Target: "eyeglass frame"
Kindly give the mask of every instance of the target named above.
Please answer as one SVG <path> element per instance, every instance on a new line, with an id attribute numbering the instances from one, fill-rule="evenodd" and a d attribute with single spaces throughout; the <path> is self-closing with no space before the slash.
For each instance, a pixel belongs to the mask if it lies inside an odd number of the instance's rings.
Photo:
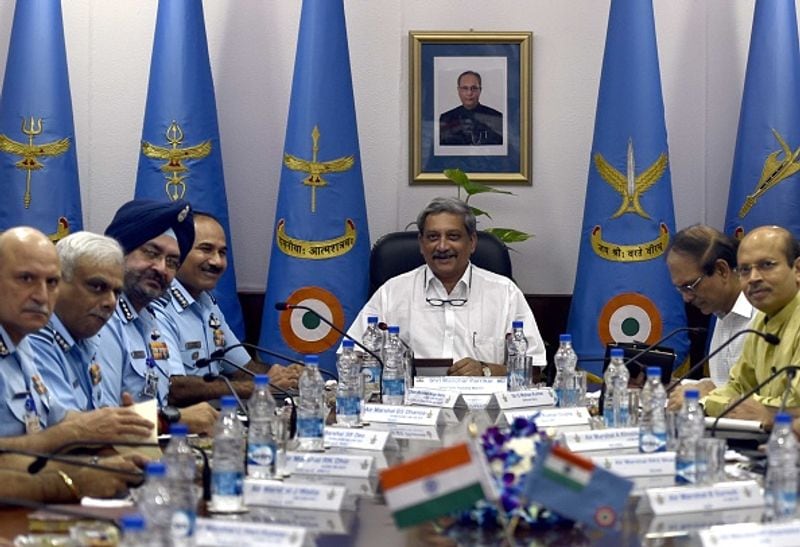
<path id="1" fill-rule="evenodd" d="M 678 285 L 674 285 L 675 289 L 682 294 L 696 294 L 697 288 L 702 280 L 707 277 L 707 273 L 702 273 L 699 277 L 692 282 L 687 284 Z"/>
<path id="2" fill-rule="evenodd" d="M 458 86 L 458 90 L 466 93 L 467 92 L 474 92 L 472 93 L 478 92 L 482 90 L 482 86 Z"/>
<path id="3" fill-rule="evenodd" d="M 436 308 L 443 307 L 447 304 L 451 305 L 453 307 L 462 307 L 467 303 L 471 292 L 472 276 L 472 264 L 470 264 L 469 278 L 467 290 L 467 298 L 462 298 L 446 299 L 425 297 L 425 302 Z M 424 274 L 423 290 L 427 290 L 427 269 L 426 267 Z"/>
<path id="4" fill-rule="evenodd" d="M 781 264 L 781 262 L 773 259 L 766 259 L 757 262 L 751 265 L 745 265 L 744 268 L 747 271 L 742 271 L 742 266 L 737 266 L 737 274 L 740 279 L 744 279 L 749 278 L 754 269 L 758 271 L 762 274 L 770 274 L 775 268 Z"/>

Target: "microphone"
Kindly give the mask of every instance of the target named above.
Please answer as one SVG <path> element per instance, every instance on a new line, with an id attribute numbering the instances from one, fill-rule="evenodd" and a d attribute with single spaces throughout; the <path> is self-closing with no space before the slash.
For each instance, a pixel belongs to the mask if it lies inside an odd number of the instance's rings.
<path id="1" fill-rule="evenodd" d="M 235 399 L 240 410 L 244 416 L 248 417 L 247 410 L 238 394 L 231 383 L 228 378 L 223 375 L 218 374 L 213 372 L 208 372 L 203 376 L 203 380 L 209 383 L 214 381 L 218 379 L 222 380 L 228 388 L 231 394 Z"/>
<path id="2" fill-rule="evenodd" d="M 641 357 L 648 353 L 675 335 L 682 332 L 690 332 L 699 333 L 707 331 L 707 329 L 703 327 L 681 327 L 673 330 L 659 340 L 640 351 L 632 357 L 624 362 L 626 366 L 637 361 Z"/>
<path id="3" fill-rule="evenodd" d="M 783 397 L 782 406 L 784 406 L 789 389 L 791 389 L 791 382 L 797 371 L 800 371 L 800 366 L 793 365 L 789 365 L 778 370 L 773 370 L 772 374 L 746 393 L 731 405 L 724 410 L 714 421 L 710 430 L 711 437 L 715 436 L 717 427 L 720 420 L 745 401 L 777 377 L 785 373 L 789 372 L 789 383 Z"/>
<path id="4" fill-rule="evenodd" d="M 213 361 L 223 361 L 244 372 L 253 376 L 255 373 L 228 360 L 223 358 L 229 351 L 239 347 L 249 348 L 283 360 L 289 363 L 304 366 L 303 362 L 254 344 L 243 342 L 216 350 L 210 354 L 208 358 L 202 358 L 195 361 L 195 366 L 199 368 L 208 367 Z M 336 376 L 327 370 L 320 369 L 320 373 L 329 377 L 334 380 L 338 380 Z M 276 386 L 272 385 L 272 387 L 285 394 L 287 392 Z"/>
<path id="5" fill-rule="evenodd" d="M 15 449 L 1 448 L 0 453 L 19 455 L 34 458 L 28 469 L 29 473 L 35 474 L 45 466 L 48 460 L 55 461 L 79 467 L 85 467 L 103 471 L 125 475 L 137 478 L 144 478 L 141 472 L 123 470 L 97 463 L 76 459 L 73 457 L 63 455 L 59 455 L 60 450 L 57 450 L 52 453 L 42 453 Z M 74 446 L 87 446 L 82 442 L 74 442 Z M 110 443 L 104 442 L 104 446 Z M 35 471 L 30 470 L 35 467 Z"/>
<path id="6" fill-rule="evenodd" d="M 238 370 L 248 375 L 252 378 L 257 374 L 254 372 L 223 357 L 215 357 L 217 358 L 202 359 L 198 359 L 195 363 L 196 366 L 201 367 L 208 367 L 212 361 L 218 361 L 226 363 Z M 290 393 L 291 392 L 271 383 L 270 382 L 270 387 L 283 394 L 285 397 L 290 398 L 297 394 Z M 205 377 L 209 375 L 204 376 L 205 381 L 212 381 Z M 218 377 L 227 379 L 223 374 Z M 214 379 L 218 376 L 214 376 L 212 378 Z M 232 388 L 229 382 L 228 385 Z"/>
<path id="7" fill-rule="evenodd" d="M 34 510 L 44 510 L 48 512 L 75 518 L 82 520 L 93 520 L 107 522 L 119 529 L 121 528 L 116 519 L 107 515 L 76 509 L 71 509 L 63 505 L 55 505 L 47 503 L 43 503 L 25 499 L 4 497 L 0 497 L 0 505 L 4 505 L 12 507 L 19 507 Z"/>
<path id="8" fill-rule="evenodd" d="M 735 333 L 712 352 L 693 366 L 682 376 L 673 381 L 666 389 L 666 392 L 669 393 L 675 389 L 681 382 L 690 376 L 708 362 L 712 358 L 731 343 L 738 337 L 743 334 L 752 333 L 762 337 L 768 343 L 772 345 L 776 345 L 780 343 L 780 338 L 773 334 L 752 329 L 744 329 Z"/>

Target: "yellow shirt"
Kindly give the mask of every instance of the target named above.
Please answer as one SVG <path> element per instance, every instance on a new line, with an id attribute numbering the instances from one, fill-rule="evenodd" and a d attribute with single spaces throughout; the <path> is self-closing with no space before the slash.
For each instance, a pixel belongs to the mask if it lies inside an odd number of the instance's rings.
<path id="1" fill-rule="evenodd" d="M 779 345 L 771 345 L 759 336 L 752 334 L 746 336 L 741 356 L 731 370 L 728 383 L 713 390 L 703 401 L 706 414 L 710 416 L 718 416 L 730 402 L 734 401 L 764 380 L 775 371 L 789 365 L 800 365 L 800 313 L 795 313 L 800 305 L 800 291 L 787 305 L 771 318 L 767 318 L 763 312 L 758 312 L 752 322 L 751 328 L 776 335 L 781 339 Z M 753 396 L 755 400 L 768 407 L 779 407 L 787 385 L 787 376 L 778 376 Z M 797 374 L 787 400 L 787 407 L 800 407 L 800 374 Z"/>

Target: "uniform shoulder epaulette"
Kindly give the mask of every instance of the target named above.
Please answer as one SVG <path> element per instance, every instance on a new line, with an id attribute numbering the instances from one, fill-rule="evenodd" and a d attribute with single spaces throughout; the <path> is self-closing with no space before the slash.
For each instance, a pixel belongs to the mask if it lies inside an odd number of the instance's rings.
<path id="1" fill-rule="evenodd" d="M 11 354 L 2 335 L 0 335 L 0 357 L 6 357 Z"/>
<path id="2" fill-rule="evenodd" d="M 70 347 L 69 343 L 66 340 L 61 334 L 50 326 L 46 326 L 39 332 L 50 334 L 52 341 L 56 343 L 61 350 L 65 353 L 69 351 Z"/>
<path id="3" fill-rule="evenodd" d="M 208 295 L 212 303 L 212 304 L 217 305 L 218 303 L 217 299 L 216 298 L 211 292 L 207 292 Z"/>
<path id="4" fill-rule="evenodd" d="M 127 321 L 132 321 L 134 318 L 132 311 L 126 301 L 120 298 L 119 302 L 119 306 L 124 316 Z"/>
<path id="5" fill-rule="evenodd" d="M 181 291 L 176 288 L 177 287 L 173 287 L 168 291 L 182 309 L 188 308 L 190 304 Z"/>

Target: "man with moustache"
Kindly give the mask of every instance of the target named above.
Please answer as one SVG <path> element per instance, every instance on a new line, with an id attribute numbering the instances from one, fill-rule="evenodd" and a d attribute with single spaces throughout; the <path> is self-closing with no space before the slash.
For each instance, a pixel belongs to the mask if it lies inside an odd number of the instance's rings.
<path id="1" fill-rule="evenodd" d="M 544 345 L 533 315 L 522 293 L 512 280 L 472 265 L 469 259 L 477 244 L 476 219 L 470 208 L 462 201 L 452 198 L 435 198 L 417 217 L 419 246 L 426 264 L 391 279 L 378 289 L 360 312 L 348 331 L 349 336 L 359 339 L 366 328 L 368 316 L 376 316 L 389 325 L 398 325 L 402 337 L 420 358 L 452 358 L 454 363 L 448 370 L 449 375 L 500 376 L 508 373 L 503 363 L 506 336 L 515 320 L 522 321 L 534 367 L 544 367 L 546 362 Z"/>
<path id="2" fill-rule="evenodd" d="M 168 399 L 170 375 L 184 373 L 177 342 L 161 331 L 150 304 L 165 293 L 193 243 L 194 235 L 191 207 L 186 201 L 162 202 L 147 200 L 133 200 L 123 205 L 116 213 L 105 233 L 119 242 L 125 252 L 123 290 L 114 314 L 98 335 L 97 355 L 101 362 L 110 364 L 110 369 L 103 377 L 104 389 L 121 398 L 123 393 L 128 392 L 136 402 L 155 398 L 159 406 L 162 431 L 170 423 L 185 422 L 193 433 L 211 433 L 218 413 L 208 403 L 200 403 L 184 408 L 178 408 L 169 404 Z"/>
<path id="3" fill-rule="evenodd" d="M 440 145 L 503 145 L 503 114 L 492 108 L 480 103 L 480 97 L 482 89 L 482 79 L 480 74 L 474 71 L 469 70 L 460 74 L 457 79 L 457 90 L 461 105 L 440 115 L 439 122 L 440 131 L 439 135 Z"/>
<path id="4" fill-rule="evenodd" d="M 208 383 L 202 376 L 209 372 L 230 376 L 232 386 L 242 398 L 249 398 L 254 385 L 250 376 L 223 361 L 213 362 L 207 367 L 197 368 L 196 363 L 199 358 L 208 358 L 214 351 L 225 350 L 224 359 L 255 373 L 269 373 L 271 384 L 283 389 L 296 388 L 302 366 L 283 367 L 277 364 L 272 367 L 253 361 L 243 347 L 234 347 L 240 343 L 228 326 L 224 316 L 211 293 L 227 268 L 227 243 L 223 227 L 212 215 L 194 211 L 195 238 L 192 248 L 181 265 L 166 296 L 158 301 L 156 312 L 162 331 L 170 333 L 178 342 L 185 375 L 172 375 L 169 397 L 171 404 L 186 404 L 218 398 L 229 393 L 228 385 L 219 379 Z"/>
<path id="5" fill-rule="evenodd" d="M 748 337 L 745 341 L 741 356 L 732 369 L 727 383 L 716 388 L 701 401 L 708 415 L 717 416 L 742 395 L 768 377 L 775 370 L 800 362 L 800 315 L 797 311 L 800 300 L 798 289 L 800 282 L 800 244 L 786 229 L 775 226 L 755 228 L 742 239 L 737 254 L 737 269 L 742 289 L 750 302 L 758 311 L 752 322 L 752 328 L 773 334 L 780 338 L 779 345 L 771 345 L 759 337 Z M 789 387 L 787 409 L 796 415 L 800 409 L 800 375 L 789 386 L 787 377 L 777 378 L 768 384 L 757 394 L 742 403 L 727 416 L 733 418 L 759 420 L 763 423 L 769 423 L 780 406 L 784 394 Z"/>

